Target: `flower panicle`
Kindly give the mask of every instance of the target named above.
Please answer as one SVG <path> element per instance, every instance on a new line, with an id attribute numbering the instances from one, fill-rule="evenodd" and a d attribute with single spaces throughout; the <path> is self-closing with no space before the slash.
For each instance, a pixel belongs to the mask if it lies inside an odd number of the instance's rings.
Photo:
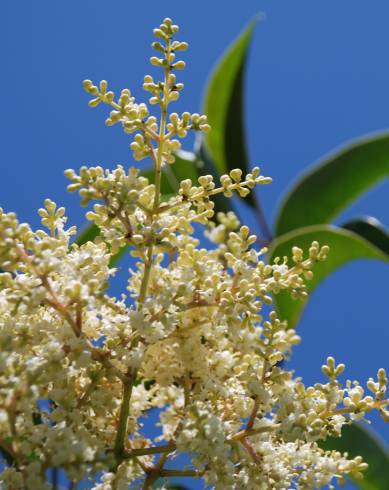
<path id="1" fill-rule="evenodd" d="M 85 91 L 93 97 L 89 102 L 89 107 L 95 107 L 102 103 L 108 104 L 112 109 L 106 121 L 106 126 L 112 126 L 120 122 L 125 133 L 129 134 L 136 133 L 130 146 L 133 151 L 133 156 L 137 161 L 151 156 L 154 151 L 152 142 L 162 143 L 163 161 L 172 164 L 175 160 L 174 154 L 181 148 L 181 143 L 177 138 L 185 138 L 189 131 L 209 132 L 210 128 L 206 116 L 195 113 L 185 112 L 181 115 L 173 112 L 169 116 L 169 123 L 161 129 L 161 121 L 158 121 L 156 116 L 152 115 L 146 103 L 137 103 L 134 97 L 129 89 L 123 89 L 120 93 L 119 97 L 115 99 L 115 93 L 108 89 L 108 81 L 102 80 L 97 86 L 90 80 L 84 80 L 83 84 Z M 178 31 L 178 26 L 174 25 L 170 19 L 166 18 L 158 28 L 154 30 L 154 34 L 158 41 L 153 42 L 152 46 L 159 56 L 151 56 L 150 61 L 151 65 L 162 69 L 164 73 L 164 80 L 156 82 L 150 74 L 144 77 L 143 89 L 150 94 L 149 103 L 153 105 L 158 105 L 162 111 L 166 112 L 169 103 L 177 101 L 185 84 L 178 82 L 174 72 L 185 69 L 185 62 L 181 60 L 176 60 L 176 53 L 188 50 L 188 43 L 172 39 Z"/>
<path id="2" fill-rule="evenodd" d="M 382 369 L 362 387 L 358 381 L 341 380 L 346 367 L 329 356 L 321 369 L 326 380 L 307 387 L 284 363 L 301 339 L 272 306 L 277 294 L 288 294 L 297 301 L 307 299 L 307 282 L 313 278 L 316 265 L 327 258 L 329 247 L 314 240 L 306 251 L 295 245 L 287 256 L 266 261 L 267 248 L 258 246 L 258 238 L 233 212 L 215 213 L 214 199 L 217 195 L 246 197 L 256 186 L 272 182 L 257 166 L 245 175 L 238 167 L 216 181 L 211 174 L 181 181 L 172 196 L 163 196 L 162 167 L 174 163 L 175 155 L 189 131 L 209 131 L 205 115 L 169 112 L 169 104 L 176 101 L 184 85 L 176 80 L 175 72 L 186 67 L 176 56 L 187 49 L 187 43 L 174 39 L 179 28 L 167 17 L 154 32 L 152 65 L 163 70 L 162 82 L 146 75 L 143 88 L 151 95 L 148 104 L 159 109 L 158 117 L 150 113 L 147 103 L 138 103 L 127 88 L 117 98 L 104 79 L 97 85 L 87 79 L 83 86 L 91 96 L 90 107 L 104 103 L 112 107 L 106 125 L 121 124 L 125 132 L 132 135 L 131 147 L 135 161 L 149 157 L 153 164 L 153 175 L 119 165 L 113 171 L 96 166 L 65 170 L 70 192 L 78 192 L 88 220 L 94 223 L 91 236 L 71 242 L 76 228 L 66 228 L 65 209 L 48 198 L 38 211 L 43 228 L 36 230 L 0 209 L 0 449 L 11 463 L 0 470 L 0 482 L 6 488 L 49 489 L 46 479 L 48 467 L 62 468 L 73 482 L 98 473 L 102 475 L 92 490 L 108 490 L 138 485 L 143 479 L 143 489 L 151 488 L 158 478 L 201 477 L 211 488 L 259 488 L 299 488 L 307 490 L 344 482 L 346 477 L 361 478 L 368 465 L 359 457 L 321 449 L 320 442 L 329 437 L 341 437 L 343 426 L 362 419 L 374 410 L 389 422 L 386 370 Z M 117 270 L 114 261 L 126 251 L 132 256 L 126 292 L 117 298 L 107 288 Z M 145 413 L 158 407 L 159 436 L 145 427 Z M 191 466 L 169 470 L 169 462 L 179 453 L 191 454 Z M 213 245 L 205 248 L 194 232 L 200 223 Z M 42 409 L 42 400 L 50 400 L 50 410 Z"/>

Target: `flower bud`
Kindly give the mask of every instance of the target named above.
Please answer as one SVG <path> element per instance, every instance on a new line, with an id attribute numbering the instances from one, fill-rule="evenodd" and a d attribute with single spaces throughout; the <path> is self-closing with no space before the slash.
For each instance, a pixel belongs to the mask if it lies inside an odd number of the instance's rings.
<path id="1" fill-rule="evenodd" d="M 179 70 L 184 70 L 186 65 L 184 61 L 179 61 L 171 65 L 172 67 L 172 69 Z"/>

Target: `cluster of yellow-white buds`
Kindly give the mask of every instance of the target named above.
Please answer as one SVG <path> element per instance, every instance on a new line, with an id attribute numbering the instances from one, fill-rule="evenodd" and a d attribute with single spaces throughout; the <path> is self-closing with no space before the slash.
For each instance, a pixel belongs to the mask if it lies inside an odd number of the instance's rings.
<path id="1" fill-rule="evenodd" d="M 170 18 L 165 18 L 162 22 L 158 28 L 153 29 L 153 33 L 155 37 L 159 38 L 165 41 L 172 38 L 179 30 L 179 26 L 174 24 Z"/>
<path id="2" fill-rule="evenodd" d="M 308 251 L 308 259 L 304 259 L 303 250 L 296 246 L 292 247 L 292 259 L 295 264 L 296 270 L 300 271 L 300 270 L 304 271 L 304 276 L 306 280 L 312 280 L 313 274 L 310 268 L 315 262 L 323 261 L 327 258 L 329 251 L 329 247 L 326 245 L 320 247 L 318 241 L 313 241 Z"/>
<path id="3" fill-rule="evenodd" d="M 175 40 L 173 42 L 172 38 L 179 30 L 178 26 L 174 25 L 170 19 L 166 17 L 159 28 L 154 30 L 154 35 L 165 43 L 163 44 L 158 41 L 153 42 L 152 47 L 163 56 L 152 56 L 149 61 L 153 66 L 164 69 L 165 75 L 165 81 L 155 82 L 152 76 L 149 75 L 145 76 L 143 86 L 144 90 L 150 92 L 151 96 L 149 100 L 151 104 L 159 104 L 162 106 L 170 102 L 176 101 L 179 97 L 179 93 L 184 87 L 184 83 L 177 83 L 175 74 L 172 72 L 175 70 L 183 70 L 185 67 L 185 62 L 182 60 L 176 60 L 176 52 L 184 51 L 188 49 L 188 43 Z"/>
<path id="4" fill-rule="evenodd" d="M 230 231 L 228 238 L 228 242 L 229 254 L 226 258 L 227 261 L 232 254 L 234 258 L 243 258 L 244 255 L 256 241 L 258 237 L 254 234 L 251 234 L 248 226 L 244 225 L 239 228 L 239 231 Z"/>
<path id="5" fill-rule="evenodd" d="M 135 135 L 134 140 L 130 145 L 130 147 L 132 150 L 134 159 L 138 161 L 143 159 L 149 156 L 152 151 L 152 148 L 150 144 L 145 138 L 142 134 L 139 133 Z"/>
<path id="6" fill-rule="evenodd" d="M 172 66 L 173 64 L 182 63 L 184 62 L 178 62 L 174 63 L 175 59 L 174 53 L 178 51 L 184 51 L 188 49 L 188 43 L 175 40 L 172 43 L 171 40 L 175 34 L 179 31 L 179 27 L 173 24 L 171 18 L 165 18 L 158 28 L 154 29 L 153 33 L 155 37 L 165 41 L 165 46 L 157 41 L 152 44 L 153 49 L 164 54 L 163 60 L 152 56 L 150 62 L 156 66 L 169 67 L 175 69 L 183 69 L 185 65 Z"/>
<path id="7" fill-rule="evenodd" d="M 142 134 L 137 134 L 134 139 L 130 146 L 133 152 L 134 160 L 141 160 L 150 156 L 151 152 L 154 151 L 150 143 L 150 140 L 146 139 Z M 161 154 L 164 162 L 171 164 L 173 164 L 175 161 L 174 153 L 178 151 L 181 147 L 181 143 L 175 139 L 166 139 L 161 146 Z"/>
<path id="8" fill-rule="evenodd" d="M 242 197 L 246 197 L 254 187 L 258 184 L 264 184 L 271 183 L 271 178 L 260 175 L 260 167 L 254 167 L 251 172 L 246 175 L 242 182 L 242 170 L 238 168 L 233 170 L 227 175 L 222 175 L 220 179 L 221 184 L 223 188 L 223 193 L 226 197 L 230 197 L 233 195 L 233 191 L 235 191 Z"/>
<path id="9" fill-rule="evenodd" d="M 207 132 L 211 129 L 207 121 L 207 117 L 204 115 L 200 115 L 196 113 L 191 115 L 189 112 L 185 112 L 180 116 L 176 113 L 172 113 L 170 116 L 170 121 L 167 125 L 167 129 L 171 135 L 176 135 L 181 138 L 187 137 L 187 131 L 191 129 L 199 131 Z"/>
<path id="10" fill-rule="evenodd" d="M 129 134 L 137 132 L 131 145 L 135 159 L 140 160 L 148 157 L 161 159 L 160 165 L 166 163 L 172 164 L 175 160 L 175 152 L 180 149 L 180 143 L 171 137 L 177 136 L 183 138 L 187 136 L 187 130 L 208 132 L 210 128 L 206 116 L 198 114 L 183 113 L 181 117 L 174 113 L 170 115 L 170 122 L 165 121 L 168 104 L 177 100 L 184 85 L 177 82 L 174 70 L 181 70 L 185 68 L 185 61 L 175 61 L 176 52 L 185 51 L 188 47 L 187 43 L 171 39 L 178 31 L 178 27 L 167 17 L 162 23 L 159 28 L 154 30 L 154 35 L 165 42 L 155 41 L 151 46 L 164 57 L 153 56 L 150 60 L 152 65 L 164 69 L 164 79 L 156 82 L 151 75 L 146 75 L 144 79 L 143 88 L 152 95 L 149 100 L 150 104 L 159 104 L 163 115 L 160 126 L 158 125 L 157 118 L 149 113 L 149 109 L 145 103 L 136 103 L 129 89 L 123 89 L 115 102 L 115 95 L 113 91 L 108 91 L 108 83 L 103 79 L 97 87 L 91 80 L 84 80 L 84 89 L 94 98 L 88 103 L 92 108 L 103 102 L 113 107 L 105 123 L 110 126 L 120 122 L 125 132 Z M 153 140 L 159 148 L 158 153 L 153 146 Z M 167 129 L 165 133 L 165 125 Z"/>
<path id="11" fill-rule="evenodd" d="M 185 200 L 194 202 L 215 194 L 222 193 L 227 197 L 231 197 L 234 191 L 238 192 L 243 197 L 247 195 L 257 184 L 267 184 L 271 182 L 271 178 L 260 175 L 260 171 L 259 167 L 255 167 L 252 172 L 246 175 L 245 180 L 242 181 L 242 173 L 241 169 L 235 169 L 231 171 L 229 175 L 221 175 L 220 180 L 221 187 L 217 188 L 212 175 L 206 175 L 200 176 L 198 180 L 200 187 L 193 186 L 191 180 L 187 179 L 181 182 L 179 193 L 183 198 Z"/>
<path id="12" fill-rule="evenodd" d="M 139 175 L 139 170 L 132 167 L 126 172 L 122 166 L 118 166 L 114 171 L 105 171 L 101 166 L 93 167 L 89 167 L 82 166 L 78 174 L 72 169 L 65 170 L 65 176 L 72 182 L 68 187 L 68 192 L 73 192 L 78 191 L 82 199 L 81 204 L 86 205 L 92 200 L 102 200 L 108 208 L 107 212 L 114 213 L 119 210 L 125 210 L 126 213 L 133 213 L 135 209 L 135 205 L 141 197 L 142 192 L 148 185 L 148 180 L 144 177 Z"/>
<path id="13" fill-rule="evenodd" d="M 65 207 L 59 207 L 58 209 L 56 203 L 49 199 L 46 199 L 44 203 L 45 207 L 38 210 L 38 213 L 41 218 L 42 224 L 48 228 L 54 237 L 59 220 L 64 217 L 65 211 Z"/>
<path id="14" fill-rule="evenodd" d="M 309 249 L 309 259 L 314 262 L 317 261 L 321 261 L 326 259 L 328 255 L 329 251 L 329 247 L 325 246 L 319 247 L 318 241 L 313 241 Z M 304 259 L 303 255 L 303 251 L 301 248 L 294 246 L 292 249 L 292 256 L 293 260 L 296 264 L 300 264 Z"/>
<path id="15" fill-rule="evenodd" d="M 328 357 L 327 360 L 327 364 L 322 366 L 322 372 L 332 381 L 336 379 L 339 375 L 343 373 L 345 366 L 344 364 L 340 364 L 336 365 L 335 360 L 333 357 Z"/>
<path id="16" fill-rule="evenodd" d="M 389 412 L 386 408 L 389 401 L 384 399 L 387 391 L 388 380 L 385 369 L 379 368 L 377 375 L 377 381 L 370 377 L 367 383 L 367 387 L 374 396 L 366 395 L 364 390 L 360 384 L 356 382 L 347 381 L 346 386 L 346 390 L 342 391 L 342 394 L 347 393 L 343 400 L 344 408 L 343 413 L 349 413 L 354 418 L 359 416 L 362 417 L 364 413 L 377 409 L 385 421 L 389 421 Z M 329 378 L 331 385 L 338 385 L 337 377 L 342 374 L 345 369 L 345 364 L 340 364 L 336 365 L 333 357 L 328 357 L 326 365 L 321 366 L 323 373 Z"/>
<path id="17" fill-rule="evenodd" d="M 385 398 L 387 391 L 388 382 L 388 378 L 385 369 L 379 368 L 377 375 L 377 381 L 375 381 L 371 378 L 368 380 L 367 385 L 368 389 L 374 394 L 374 398 L 376 402 L 377 407 L 381 415 L 386 422 L 389 422 L 389 411 L 387 408 L 388 403 L 385 403 Z"/>
<path id="18" fill-rule="evenodd" d="M 272 311 L 269 315 L 269 320 L 263 322 L 263 335 L 266 339 L 266 342 L 264 352 L 265 360 L 271 365 L 275 365 L 283 359 L 283 354 L 278 349 L 274 349 L 273 344 L 277 344 L 277 333 L 282 331 L 283 332 L 286 330 L 287 326 L 286 322 L 281 321 L 275 311 Z"/>
<path id="19" fill-rule="evenodd" d="M 24 242 L 29 235 L 30 229 L 27 225 L 19 224 L 15 212 L 5 213 L 1 207 L 0 209 L 0 268 L 7 271 L 14 271 L 20 261 L 20 256 L 18 252 L 18 246 L 20 242 Z"/>
<path id="20" fill-rule="evenodd" d="M 84 80 L 83 85 L 86 92 L 95 97 L 95 98 L 90 100 L 88 104 L 91 107 L 95 107 L 101 103 L 101 102 L 105 102 L 109 104 L 113 102 L 114 96 L 114 92 L 110 91 L 107 91 L 108 85 L 106 81 L 102 80 L 98 86 L 93 84 L 92 80 Z"/>
<path id="21" fill-rule="evenodd" d="M 162 102 L 164 94 L 165 82 L 154 82 L 152 75 L 146 75 L 144 78 L 143 89 L 148 92 L 150 92 L 151 96 L 149 100 L 150 104 L 154 105 Z M 182 83 L 176 83 L 176 75 L 170 72 L 167 77 L 167 95 L 169 102 L 176 101 L 179 97 L 179 91 L 183 90 L 184 84 Z"/>
<path id="22" fill-rule="evenodd" d="M 90 80 L 85 80 L 83 83 L 84 88 L 87 92 L 96 97 L 89 102 L 90 107 L 95 107 L 103 102 L 108 104 L 114 107 L 106 121 L 106 126 L 111 126 L 119 122 L 121 122 L 126 133 L 132 133 L 139 130 L 144 126 L 151 127 L 155 124 L 155 118 L 150 118 L 147 120 L 149 113 L 147 106 L 143 103 L 137 104 L 129 89 L 123 89 L 120 94 L 119 98 L 115 103 L 114 99 L 115 95 L 113 91 L 107 92 L 107 83 L 104 79 L 99 83 L 100 89 Z"/>

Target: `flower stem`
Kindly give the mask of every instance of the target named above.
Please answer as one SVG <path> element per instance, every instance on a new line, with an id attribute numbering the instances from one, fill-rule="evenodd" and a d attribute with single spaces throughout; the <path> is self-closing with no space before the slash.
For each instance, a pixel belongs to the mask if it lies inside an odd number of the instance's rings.
<path id="1" fill-rule="evenodd" d="M 149 217 L 153 221 L 154 217 L 157 213 L 160 203 L 161 176 L 163 147 L 166 128 L 166 121 L 168 101 L 168 85 L 170 68 L 166 67 L 164 71 L 164 92 L 161 104 L 161 119 L 156 156 L 152 148 L 151 155 L 154 162 L 155 170 L 155 191 L 153 209 Z M 119 422 L 114 448 L 114 452 L 117 457 L 123 458 L 125 443 L 128 431 L 128 419 L 130 411 L 130 403 L 133 384 L 137 373 L 135 369 L 130 369 L 128 373 L 129 377 L 129 382 L 123 382 L 123 396 L 120 409 Z M 152 268 L 153 258 L 153 243 L 148 246 L 146 261 L 145 261 L 143 278 L 141 284 L 138 300 L 138 308 L 141 309 L 145 301 Z M 170 51 L 170 41 L 168 41 L 167 48 L 168 54 Z M 145 483 L 150 481 L 148 476 Z"/>
<path id="2" fill-rule="evenodd" d="M 155 170 L 155 193 L 153 211 L 157 213 L 160 203 L 161 173 L 162 175 L 162 158 L 163 148 L 166 136 L 165 135 L 166 130 L 167 110 L 169 99 L 169 79 L 170 67 L 168 64 L 164 69 L 164 82 L 163 95 L 161 103 L 161 116 L 159 132 L 159 136 Z M 166 58 L 169 59 L 171 47 L 170 40 L 167 40 L 166 49 Z"/>
<path id="3" fill-rule="evenodd" d="M 125 444 L 126 439 L 128 432 L 128 420 L 130 408 L 130 403 L 133 385 L 134 376 L 129 376 L 128 381 L 123 383 L 123 396 L 121 406 L 120 408 L 119 423 L 115 441 L 114 452 L 116 456 L 121 458 L 123 455 Z"/>
<path id="4" fill-rule="evenodd" d="M 202 473 L 196 470 L 180 470 L 168 469 L 164 469 L 160 471 L 160 475 L 163 477 L 199 477 L 203 474 Z"/>
<path id="5" fill-rule="evenodd" d="M 142 281 L 139 295 L 138 300 L 138 306 L 140 307 L 142 306 L 144 302 L 146 297 L 149 280 L 152 266 L 153 248 L 153 245 L 150 245 L 147 252 L 147 260 L 145 261 L 143 278 Z"/>

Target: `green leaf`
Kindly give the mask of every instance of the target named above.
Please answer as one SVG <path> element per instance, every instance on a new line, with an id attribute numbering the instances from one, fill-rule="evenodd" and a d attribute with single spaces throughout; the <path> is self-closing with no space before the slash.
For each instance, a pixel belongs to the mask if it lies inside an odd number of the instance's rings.
<path id="1" fill-rule="evenodd" d="M 128 246 L 124 246 L 120 248 L 120 249 L 116 254 L 112 256 L 109 263 L 110 267 L 113 267 L 120 262 L 121 259 L 125 256 L 129 249 L 129 247 Z"/>
<path id="2" fill-rule="evenodd" d="M 375 245 L 376 247 L 380 249 L 389 256 L 389 232 L 381 222 L 373 217 L 367 216 L 348 221 L 348 222 L 342 225 L 342 227 L 351 231 L 359 235 Z"/>
<path id="3" fill-rule="evenodd" d="M 366 191 L 389 175 L 389 133 L 385 132 L 359 139 L 336 152 L 326 157 L 317 165 L 302 175 L 283 201 L 279 210 L 276 222 L 276 235 L 279 236 L 294 229 L 310 225 L 328 223 L 357 198 Z"/>
<path id="4" fill-rule="evenodd" d="M 93 241 L 100 233 L 100 230 L 97 225 L 89 223 L 83 229 L 75 239 L 75 243 L 80 246 L 84 244 L 89 241 Z"/>
<path id="5" fill-rule="evenodd" d="M 245 139 L 244 116 L 244 79 L 248 50 L 257 19 L 253 19 L 217 64 L 208 82 L 204 100 L 204 112 L 207 116 L 212 129 L 203 140 L 207 147 L 217 170 L 221 174 L 227 173 L 234 168 L 240 167 L 245 175 L 249 170 L 249 166 Z M 254 194 L 252 193 L 245 199 L 249 204 L 254 205 Z"/>
<path id="6" fill-rule="evenodd" d="M 389 257 L 384 252 L 368 241 L 354 233 L 350 231 L 330 225 L 316 225 L 298 229 L 288 233 L 278 238 L 272 243 L 269 255 L 269 261 L 271 264 L 275 257 L 282 257 L 287 256 L 291 261 L 291 251 L 293 246 L 297 246 L 307 252 L 310 246 L 313 241 L 318 241 L 320 245 L 328 245 L 330 248 L 330 253 L 325 261 L 317 263 L 313 269 L 314 275 L 313 279 L 307 282 L 308 291 L 311 292 L 328 276 L 337 269 L 350 261 L 360 259 L 374 259 L 388 261 Z M 287 291 L 283 291 L 274 297 L 275 304 L 281 319 L 288 320 L 289 326 L 292 327 L 297 323 L 305 305 L 305 301 L 299 300 L 292 300 Z"/>
<path id="7" fill-rule="evenodd" d="M 371 430 L 360 424 L 351 424 L 353 425 L 343 427 L 341 438 L 332 438 L 328 439 L 324 442 L 320 442 L 320 446 L 324 449 L 329 450 L 337 450 L 341 452 L 348 452 L 350 458 L 358 456 L 362 456 L 364 460 L 369 466 L 367 470 L 363 472 L 364 476 L 364 480 L 353 480 L 362 490 L 385 490 L 389 489 L 389 454 L 388 450 Z"/>

